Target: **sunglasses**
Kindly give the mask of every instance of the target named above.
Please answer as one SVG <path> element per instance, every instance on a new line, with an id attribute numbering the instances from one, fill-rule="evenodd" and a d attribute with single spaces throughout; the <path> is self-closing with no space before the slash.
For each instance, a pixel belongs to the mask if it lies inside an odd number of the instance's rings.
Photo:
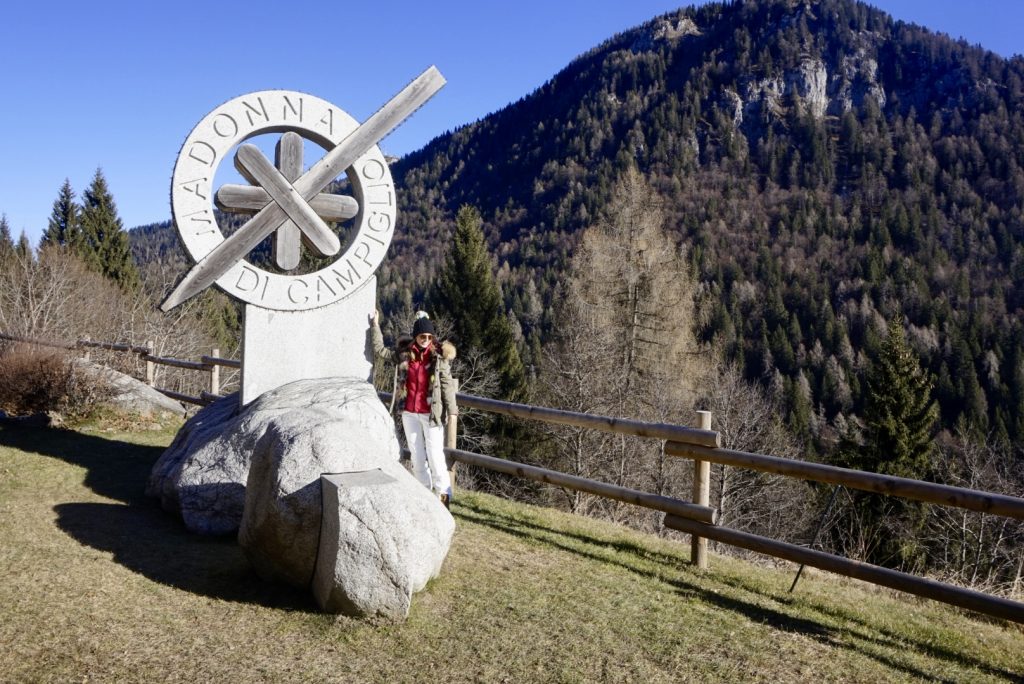
<path id="1" fill-rule="evenodd" d="M 416 338 L 417 341 L 428 341 L 432 339 L 433 337 L 432 335 L 427 333 L 422 333 L 424 334 L 417 335 Z"/>

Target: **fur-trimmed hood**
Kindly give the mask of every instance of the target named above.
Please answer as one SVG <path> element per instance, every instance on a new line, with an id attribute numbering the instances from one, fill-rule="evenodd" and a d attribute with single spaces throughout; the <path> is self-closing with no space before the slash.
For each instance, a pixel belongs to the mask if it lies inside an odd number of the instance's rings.
<path id="1" fill-rule="evenodd" d="M 451 361 L 455 359 L 457 355 L 457 350 L 454 344 L 448 340 L 444 340 L 439 344 L 435 341 L 433 345 L 433 349 L 434 353 L 439 355 L 439 357 L 447 361 Z M 398 338 L 397 345 L 397 350 L 400 354 L 407 355 L 409 352 L 413 343 L 413 337 L 404 335 Z"/>

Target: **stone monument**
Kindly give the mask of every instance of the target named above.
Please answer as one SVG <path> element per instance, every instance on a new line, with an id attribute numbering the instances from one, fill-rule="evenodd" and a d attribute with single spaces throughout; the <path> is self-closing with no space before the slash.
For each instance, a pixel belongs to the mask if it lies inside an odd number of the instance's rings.
<path id="1" fill-rule="evenodd" d="M 317 570 L 315 594 L 324 610 L 402 617 L 408 611 L 410 596 L 439 571 L 455 528 L 445 508 L 398 465 L 398 446 L 391 419 L 368 381 L 373 371 L 367 317 L 376 309 L 376 271 L 386 253 L 396 227 L 396 197 L 390 171 L 377 142 L 445 85 L 442 75 L 432 66 L 362 124 L 334 105 L 312 95 L 286 90 L 265 90 L 236 97 L 215 108 L 196 125 L 181 148 L 172 177 L 172 215 L 181 240 L 196 263 L 161 306 L 166 312 L 213 284 L 244 303 L 241 390 L 237 399 L 224 399 L 197 413 L 154 466 L 147 491 L 183 517 L 190 530 L 211 533 L 238 531 L 240 542 L 260 575 L 311 588 Z M 248 184 L 225 184 L 214 190 L 215 171 L 228 157 Z M 248 261 L 246 256 L 270 235 L 275 273 Z M 213 208 L 252 216 L 229 236 L 223 235 Z M 318 257 L 338 257 L 315 272 L 295 274 L 305 247 Z M 279 134 L 273 162 L 249 139 L 264 134 Z M 306 140 L 327 151 L 303 173 Z M 350 194 L 332 194 L 327 188 L 344 173 Z M 352 222 L 341 237 L 328 222 Z M 322 492 L 329 492 L 330 505 L 322 508 Z M 415 533 L 402 526 L 427 526 Z"/>
<path id="2" fill-rule="evenodd" d="M 195 126 L 181 149 L 172 177 L 172 212 L 180 238 L 196 264 L 160 307 L 167 311 L 214 283 L 228 294 L 245 302 L 241 402 L 244 406 L 268 390 L 295 379 L 370 374 L 370 361 L 366 357 L 365 318 L 375 307 L 375 272 L 391 243 L 396 217 L 395 193 L 390 171 L 377 142 L 436 92 L 445 81 L 433 66 L 361 125 L 338 107 L 310 95 L 284 90 L 256 92 L 234 98 L 214 109 Z M 303 243 L 320 256 L 336 256 L 343 246 L 339 238 L 324 222 L 356 219 L 341 257 L 321 270 L 305 275 L 274 274 L 245 260 L 245 256 L 265 238 L 272 234 L 274 261 L 285 272 L 297 268 Z M 236 147 L 233 164 L 252 185 L 226 185 L 213 192 L 214 172 Z M 226 239 L 214 218 L 214 205 L 224 210 L 254 214 L 250 220 Z M 261 134 L 282 132 L 274 164 L 258 148 L 244 141 Z M 328 152 L 303 174 L 303 139 L 312 140 Z M 353 196 L 333 195 L 322 191 L 343 172 L 347 175 Z"/>

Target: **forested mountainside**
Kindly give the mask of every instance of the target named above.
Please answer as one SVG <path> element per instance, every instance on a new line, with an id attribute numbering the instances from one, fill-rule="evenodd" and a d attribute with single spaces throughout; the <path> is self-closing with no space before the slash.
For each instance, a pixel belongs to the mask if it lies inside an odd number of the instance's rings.
<path id="1" fill-rule="evenodd" d="M 420 292 L 427 270 L 416 265 L 425 252 L 432 263 L 443 248 L 452 212 L 463 202 L 481 207 L 511 308 L 529 336 L 532 322 L 526 284 L 535 277 L 545 312 L 577 232 L 601 212 L 619 169 L 635 162 L 665 196 L 671 226 L 690 249 L 705 291 L 706 339 L 717 341 L 745 365 L 746 374 L 785 389 L 794 428 L 815 432 L 860 409 L 863 389 L 859 371 L 884 319 L 905 315 L 910 339 L 934 374 L 945 427 L 966 420 L 976 429 L 1020 440 L 1024 435 L 1024 353 L 1020 314 L 1024 296 L 1024 227 L 1022 223 L 1024 126 L 1021 110 L 1024 59 L 1010 60 L 893 19 L 867 5 L 846 0 L 815 2 L 741 2 L 684 9 L 617 36 L 577 60 L 536 92 L 490 117 L 442 137 L 397 164 L 407 237 L 397 241 L 390 286 Z"/>
<path id="2" fill-rule="evenodd" d="M 451 235 L 455 211 L 466 202 L 480 208 L 507 306 L 523 331 L 527 358 L 558 324 L 552 313 L 556 290 L 580 231 L 601 215 L 620 172 L 635 164 L 663 196 L 670 230 L 689 251 L 701 285 L 702 336 L 741 363 L 747 376 L 773 386 L 786 399 L 791 427 L 826 447 L 863 406 L 863 370 L 888 321 L 904 316 L 909 340 L 935 378 L 944 428 L 965 427 L 1019 444 L 1024 438 L 1024 216 L 1024 59 L 1006 58 L 896 20 L 853 0 L 745 1 L 682 9 L 618 35 L 577 59 L 535 92 L 483 119 L 440 137 L 396 163 L 401 225 L 380 278 L 383 308 L 421 303 Z M 134 233 L 136 253 L 158 254 L 161 230 Z"/>

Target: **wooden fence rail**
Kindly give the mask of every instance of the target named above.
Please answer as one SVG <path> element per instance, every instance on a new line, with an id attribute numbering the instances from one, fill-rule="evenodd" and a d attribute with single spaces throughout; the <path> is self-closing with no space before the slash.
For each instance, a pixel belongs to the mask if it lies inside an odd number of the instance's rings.
<path id="1" fill-rule="evenodd" d="M 936 581 L 827 553 L 724 527 L 710 525 L 670 514 L 665 517 L 665 527 L 712 539 L 737 547 L 826 570 L 838 574 L 854 578 L 1019 623 L 1024 623 L 1024 603 Z"/>
<path id="2" fill-rule="evenodd" d="M 142 355 L 148 355 L 152 353 L 152 346 L 139 346 L 98 341 L 93 341 L 89 339 L 77 340 L 75 346 L 87 348 L 100 348 L 115 351 L 136 353 Z"/>
<path id="3" fill-rule="evenodd" d="M 11 341 L 50 347 L 71 350 L 79 348 L 75 343 L 67 343 L 44 340 L 40 340 L 32 338 L 2 333 L 0 333 L 0 339 Z"/>
<path id="4" fill-rule="evenodd" d="M 665 446 L 666 454 L 739 467 L 829 484 L 840 484 L 847 487 L 926 502 L 1016 518 L 1024 520 L 1024 499 L 995 493 L 885 475 L 821 464 L 708 446 L 706 442 L 719 443 L 719 433 L 707 430 L 590 415 L 500 401 L 463 394 L 457 394 L 458 405 L 500 414 L 517 416 L 548 423 L 596 428 L 607 432 L 667 440 Z M 680 435 L 683 439 L 668 436 Z"/>
<path id="5" fill-rule="evenodd" d="M 588 493 L 663 512 L 708 524 L 714 524 L 717 519 L 717 509 L 699 505 L 673 498 L 644 492 L 547 469 L 476 453 L 447 447 L 444 454 L 456 461 L 520 477 Z"/>
<path id="6" fill-rule="evenodd" d="M 240 369 L 242 364 L 240 360 L 222 358 L 215 356 L 207 356 L 205 355 L 201 357 L 201 361 L 205 364 L 227 367 L 235 369 Z"/>
<path id="7" fill-rule="evenodd" d="M 720 435 L 716 431 L 661 423 L 655 423 L 560 410 L 508 402 L 458 393 L 457 398 L 459 405 L 495 413 L 555 424 L 594 429 L 611 433 L 643 437 L 711 447 L 720 446 Z"/>
<path id="8" fill-rule="evenodd" d="M 459 405 L 481 410 L 557 424 L 589 427 L 619 434 L 665 439 L 664 453 L 693 459 L 695 464 L 694 503 L 686 505 L 702 509 L 697 491 L 704 488 L 695 471 L 699 464 L 719 463 L 813 481 L 836 484 L 877 493 L 1020 519 L 1024 519 L 1024 499 L 1006 495 L 884 475 L 826 465 L 720 448 L 718 434 L 709 430 L 650 424 L 599 416 L 589 416 L 459 394 Z M 664 526 L 690 534 L 693 541 L 691 561 L 701 568 L 700 540 L 708 539 L 826 570 L 1015 622 L 1024 623 L 1024 603 L 936 581 L 716 525 L 671 513 L 665 516 Z M 445 451 L 452 459 L 532 479 L 556 482 L 527 474 L 533 467 L 506 461 L 485 457 L 449 448 Z M 673 439 L 669 434 L 685 435 L 685 439 Z M 702 417 L 702 427 L 709 428 L 708 422 Z"/>
<path id="9" fill-rule="evenodd" d="M 665 454 L 685 457 L 823 483 L 840 485 L 849 488 L 1014 518 L 1024 520 L 1024 499 L 1011 496 L 917 480 L 843 468 L 835 466 L 725 449 L 711 449 L 669 441 L 665 446 Z"/>
<path id="10" fill-rule="evenodd" d="M 147 360 L 157 364 L 192 370 L 209 371 L 212 369 L 212 365 L 206 363 L 180 359 L 169 357 L 160 357 L 146 354 Z"/>
<path id="11" fill-rule="evenodd" d="M 211 356 L 202 356 L 199 362 L 171 357 L 153 356 L 153 343 L 144 346 L 83 339 L 70 343 L 0 333 L 0 339 L 23 343 L 69 350 L 97 348 L 120 352 L 137 354 L 147 363 L 146 383 L 166 396 L 182 402 L 205 406 L 220 398 L 219 367 L 241 368 L 241 364 L 239 360 L 219 358 L 219 350 L 213 348 Z M 203 391 L 198 397 L 155 386 L 153 368 L 155 364 L 211 373 L 210 391 Z"/>

